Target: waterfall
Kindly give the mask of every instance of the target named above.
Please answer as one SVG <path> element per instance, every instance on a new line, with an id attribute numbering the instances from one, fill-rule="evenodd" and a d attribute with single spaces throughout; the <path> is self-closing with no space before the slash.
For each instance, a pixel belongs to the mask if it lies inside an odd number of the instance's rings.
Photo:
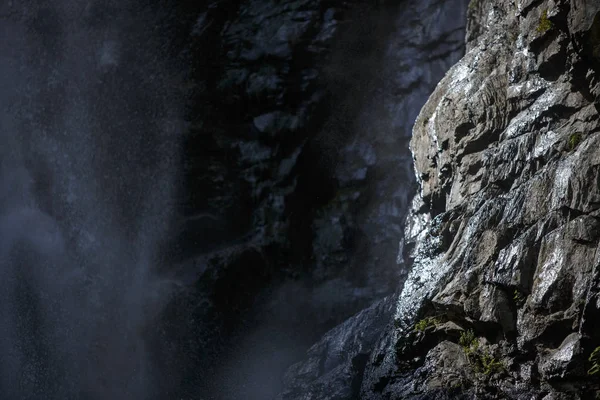
<path id="1" fill-rule="evenodd" d="M 174 82 L 161 52 L 166 51 L 155 29 L 158 14 L 150 7 L 130 1 L 2 1 L 0 9 L 0 398 L 7 399 L 149 399 L 158 391 L 155 367 L 145 344 L 146 331 L 168 297 L 156 272 L 161 262 L 158 249 L 165 243 L 175 215 L 173 199 L 177 189 L 177 178 L 180 108 L 168 89 Z"/>

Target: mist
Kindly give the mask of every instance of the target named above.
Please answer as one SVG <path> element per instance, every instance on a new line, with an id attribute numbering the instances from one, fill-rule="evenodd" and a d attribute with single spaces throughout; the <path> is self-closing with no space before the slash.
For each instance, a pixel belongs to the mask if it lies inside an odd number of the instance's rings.
<path id="1" fill-rule="evenodd" d="M 282 392 L 285 369 L 306 357 L 306 350 L 334 326 L 397 289 L 405 272 L 395 259 L 414 180 L 407 143 L 414 118 L 431 89 L 452 61 L 431 56 L 427 45 L 437 45 L 437 37 L 415 35 L 415 28 L 435 23 L 445 11 L 424 10 L 401 1 L 331 5 L 313 4 L 314 17 L 288 15 L 261 30 L 262 6 L 241 2 L 188 2 L 132 0 L 29 0 L 0 2 L 0 399 L 184 399 L 267 400 Z M 269 136 L 256 127 L 256 119 L 294 106 L 306 124 L 303 130 Z M 262 41 L 246 42 L 248 32 L 269 33 L 274 26 L 281 40 L 266 57 Z M 321 26 L 324 40 L 317 31 L 295 36 L 296 17 Z M 456 48 L 448 38 L 449 54 L 462 49 L 462 35 Z M 246 159 L 243 148 L 261 150 Z M 249 44 L 261 57 L 240 50 Z M 314 50 L 308 39 L 322 42 Z"/>
<path id="2" fill-rule="evenodd" d="M 160 15 L 154 10 L 135 1 L 93 1 L 55 0 L 1 2 L 0 12 L 0 397 L 6 399 L 143 399 L 160 398 L 156 366 L 146 345 L 146 329 L 157 317 L 168 298 L 169 288 L 156 273 L 162 262 L 158 250 L 167 239 L 175 217 L 173 203 L 176 191 L 181 112 L 176 98 L 166 89 L 174 80 L 155 26 Z"/>

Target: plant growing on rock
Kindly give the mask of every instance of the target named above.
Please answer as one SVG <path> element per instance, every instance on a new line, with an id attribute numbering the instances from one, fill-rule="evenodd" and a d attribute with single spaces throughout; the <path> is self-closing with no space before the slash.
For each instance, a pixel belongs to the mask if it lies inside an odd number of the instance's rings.
<path id="1" fill-rule="evenodd" d="M 569 150 L 570 151 L 574 150 L 581 141 L 582 139 L 582 135 L 579 133 L 574 133 L 569 136 L 568 144 Z"/>
<path id="2" fill-rule="evenodd" d="M 497 359 L 489 352 L 481 348 L 479 341 L 472 330 L 467 330 L 462 333 L 459 339 L 459 343 L 462 347 L 470 363 L 475 371 L 486 376 L 506 371 L 506 368 L 503 362 Z"/>
<path id="3" fill-rule="evenodd" d="M 593 351 L 589 357 L 588 360 L 591 364 L 591 366 L 589 370 L 588 368 L 587 374 L 591 376 L 591 375 L 595 375 L 599 373 L 600 371 L 600 345 L 593 350 Z"/>
<path id="4" fill-rule="evenodd" d="M 414 327 L 414 330 L 419 332 L 423 332 L 429 328 L 438 325 L 440 322 L 437 318 L 433 317 L 427 317 L 417 322 Z"/>
<path id="5" fill-rule="evenodd" d="M 506 370 L 504 363 L 498 360 L 493 356 L 489 353 L 485 352 L 478 359 L 480 365 L 477 365 L 475 369 L 480 372 L 487 376 L 494 373 L 498 373 L 502 372 Z"/>
<path id="6" fill-rule="evenodd" d="M 542 13 L 538 26 L 536 30 L 539 33 L 544 33 L 553 27 L 553 23 L 549 20 L 548 16 L 548 12 L 549 11 L 545 10 Z"/>
<path id="7" fill-rule="evenodd" d="M 463 348 L 467 356 L 477 350 L 479 343 L 472 329 L 462 332 L 459 339 L 459 343 Z"/>
<path id="8" fill-rule="evenodd" d="M 524 303 L 525 299 L 525 297 L 523 293 L 518 289 L 515 289 L 513 293 L 513 299 L 514 303 L 518 306 L 520 306 Z"/>

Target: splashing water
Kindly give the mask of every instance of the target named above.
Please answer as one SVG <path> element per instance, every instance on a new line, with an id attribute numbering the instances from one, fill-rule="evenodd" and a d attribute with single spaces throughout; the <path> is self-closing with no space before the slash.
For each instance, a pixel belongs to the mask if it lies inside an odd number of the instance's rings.
<path id="1" fill-rule="evenodd" d="M 57 1 L 0 2 L 0 399 L 150 399 L 157 394 L 157 375 L 145 343 L 145 332 L 159 312 L 166 298 L 160 291 L 161 283 L 155 272 L 160 261 L 158 250 L 166 239 L 172 222 L 178 152 L 176 101 L 167 96 L 168 66 L 162 65 L 160 36 L 152 34 L 158 15 L 149 7 L 129 1 Z"/>

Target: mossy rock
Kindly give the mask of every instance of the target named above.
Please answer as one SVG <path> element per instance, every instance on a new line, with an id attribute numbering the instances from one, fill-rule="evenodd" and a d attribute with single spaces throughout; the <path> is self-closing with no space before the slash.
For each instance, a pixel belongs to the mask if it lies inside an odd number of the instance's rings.
<path id="1" fill-rule="evenodd" d="M 569 136 L 568 143 L 568 145 L 569 151 L 573 151 L 581 142 L 583 137 L 581 133 L 574 133 Z"/>
<path id="2" fill-rule="evenodd" d="M 553 27 L 553 23 L 549 20 L 548 15 L 548 10 L 544 10 L 541 15 L 540 18 L 538 26 L 535 30 L 539 33 L 544 33 L 551 29 Z"/>

